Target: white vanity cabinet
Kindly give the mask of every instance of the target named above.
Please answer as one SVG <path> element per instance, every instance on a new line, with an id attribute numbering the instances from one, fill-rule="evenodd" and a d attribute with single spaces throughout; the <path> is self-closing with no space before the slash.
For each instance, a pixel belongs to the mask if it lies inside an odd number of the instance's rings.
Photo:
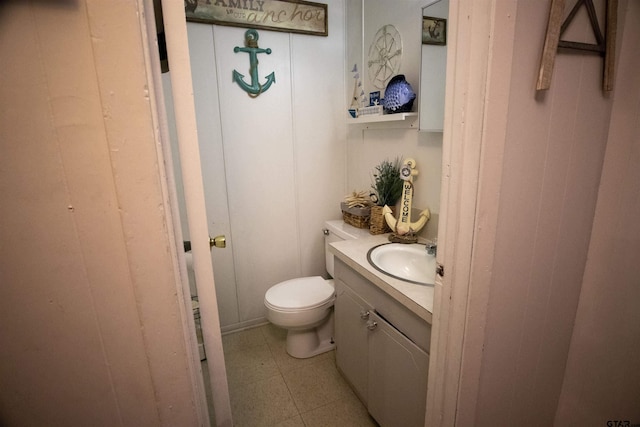
<path id="1" fill-rule="evenodd" d="M 337 298 L 335 304 L 335 333 L 337 366 L 367 407 L 369 412 L 381 426 L 424 426 L 427 381 L 428 377 L 430 325 L 411 312 L 341 261 L 336 260 L 335 279 Z"/>

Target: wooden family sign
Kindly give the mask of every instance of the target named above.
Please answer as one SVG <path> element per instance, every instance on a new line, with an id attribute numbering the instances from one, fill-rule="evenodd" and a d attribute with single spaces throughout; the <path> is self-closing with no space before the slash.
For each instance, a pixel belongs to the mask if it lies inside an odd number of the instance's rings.
<path id="1" fill-rule="evenodd" d="M 252 28 L 298 33 L 322 36 L 328 36 L 327 9 L 326 4 L 312 2 L 291 0 L 184 0 L 186 16 L 188 21 Z"/>

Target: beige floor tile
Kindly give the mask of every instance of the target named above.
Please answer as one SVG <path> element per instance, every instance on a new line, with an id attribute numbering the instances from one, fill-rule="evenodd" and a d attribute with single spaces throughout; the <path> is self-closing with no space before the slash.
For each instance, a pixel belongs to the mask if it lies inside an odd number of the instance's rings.
<path id="1" fill-rule="evenodd" d="M 254 382 L 264 380 L 281 374 L 278 367 L 267 344 L 263 344 L 226 354 L 225 362 L 229 386 L 230 389 L 246 385 Z"/>
<path id="2" fill-rule="evenodd" d="M 260 328 L 254 328 L 242 331 L 230 333 L 222 336 L 223 349 L 225 354 L 241 351 L 254 346 L 267 344 L 266 343 L 264 336 Z"/>
<path id="3" fill-rule="evenodd" d="M 286 341 L 287 330 L 278 327 L 270 323 L 256 328 L 256 329 L 261 331 L 261 332 L 268 343 L 282 343 Z"/>
<path id="4" fill-rule="evenodd" d="M 343 399 L 332 402 L 326 405 L 302 414 L 305 427 L 329 427 L 338 426 L 361 427 L 375 427 L 379 425 L 369 415 L 365 407 L 358 399 L 355 395 Z"/>
<path id="5" fill-rule="evenodd" d="M 312 364 L 288 371 L 283 373 L 284 378 L 299 411 L 302 413 L 321 407 L 331 402 L 349 397 L 354 396 L 353 392 L 337 370 L 335 362 L 332 358 L 324 358 Z"/>
<path id="6" fill-rule="evenodd" d="M 285 347 L 275 349 L 270 346 L 274 359 L 280 370 L 283 374 L 292 370 L 303 368 L 316 363 L 322 360 L 335 360 L 334 353 L 333 351 L 320 354 L 311 358 L 301 359 L 295 358 L 286 353 Z"/>
<path id="7" fill-rule="evenodd" d="M 286 372 L 294 369 L 303 367 L 315 363 L 319 360 L 330 358 L 335 358 L 333 350 L 310 358 L 302 359 L 295 358 L 289 355 L 286 351 L 286 330 L 271 325 L 267 325 L 270 327 L 265 326 L 263 330 L 266 340 L 272 352 L 274 358 L 281 372 Z"/>
<path id="8" fill-rule="evenodd" d="M 231 398 L 232 412 L 234 420 L 234 426 L 239 427 L 264 427 L 277 425 L 297 416 L 298 412 L 285 383 L 280 375 L 263 381 L 256 382 L 231 390 Z"/>
<path id="9" fill-rule="evenodd" d="M 303 421 L 302 417 L 298 415 L 298 416 L 292 418 L 284 421 L 280 423 L 275 424 L 273 427 L 305 427 L 305 423 Z"/>
<path id="10" fill-rule="evenodd" d="M 268 324 L 244 331 L 223 336 L 223 342 L 234 422 L 234 426 L 269 427 L 313 427 L 317 426 L 338 427 L 377 426 L 335 367 L 335 352 L 331 351 L 308 359 L 296 359 L 285 353 L 286 330 Z"/>

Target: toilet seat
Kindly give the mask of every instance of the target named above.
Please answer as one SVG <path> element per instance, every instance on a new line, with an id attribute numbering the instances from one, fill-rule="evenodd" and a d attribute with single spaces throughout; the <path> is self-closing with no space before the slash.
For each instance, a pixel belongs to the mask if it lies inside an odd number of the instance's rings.
<path id="1" fill-rule="evenodd" d="M 328 302 L 333 301 L 335 291 L 332 280 L 326 280 L 319 276 L 313 276 L 288 280 L 277 284 L 271 287 L 265 294 L 265 305 L 271 309 L 283 312 L 292 311 L 310 310 L 324 305 Z"/>

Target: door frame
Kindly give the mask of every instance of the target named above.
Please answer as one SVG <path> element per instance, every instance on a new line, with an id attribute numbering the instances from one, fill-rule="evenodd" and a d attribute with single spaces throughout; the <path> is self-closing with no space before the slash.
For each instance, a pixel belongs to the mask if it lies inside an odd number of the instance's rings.
<path id="1" fill-rule="evenodd" d="M 463 424 L 474 417 L 486 319 L 484 314 L 491 275 L 489 271 L 481 273 L 492 262 L 495 224 L 499 184 L 501 176 L 501 154 L 504 148 L 504 124 L 508 102 L 508 86 L 510 49 L 495 48 L 497 9 L 502 13 L 511 12 L 511 19 L 499 31 L 512 32 L 515 21 L 516 2 L 451 0 L 449 46 L 455 52 L 447 58 L 446 100 L 443 145 L 443 170 L 438 261 L 445 266 L 445 275 L 436 279 L 427 401 L 426 426 Z M 232 425 L 231 413 L 211 259 L 209 254 L 207 222 L 201 173 L 186 26 L 183 5 L 169 0 L 162 0 L 163 12 L 181 158 L 187 207 L 187 218 L 191 235 L 207 237 L 192 240 L 194 267 L 198 288 L 205 346 L 211 366 L 210 374 L 217 425 Z M 160 81 L 160 67 L 153 67 L 154 80 Z M 491 109 L 485 103 L 489 91 L 492 95 Z M 151 0 L 143 0 L 148 10 L 152 10 Z"/>
<path id="2" fill-rule="evenodd" d="M 440 213 L 438 262 L 444 266 L 444 277 L 437 276 L 434 292 L 434 305 L 425 426 L 474 425 L 486 323 L 486 313 L 491 281 L 502 172 L 517 5 L 517 0 L 499 1 L 450 0 L 448 46 L 443 144 L 443 170 Z"/>

